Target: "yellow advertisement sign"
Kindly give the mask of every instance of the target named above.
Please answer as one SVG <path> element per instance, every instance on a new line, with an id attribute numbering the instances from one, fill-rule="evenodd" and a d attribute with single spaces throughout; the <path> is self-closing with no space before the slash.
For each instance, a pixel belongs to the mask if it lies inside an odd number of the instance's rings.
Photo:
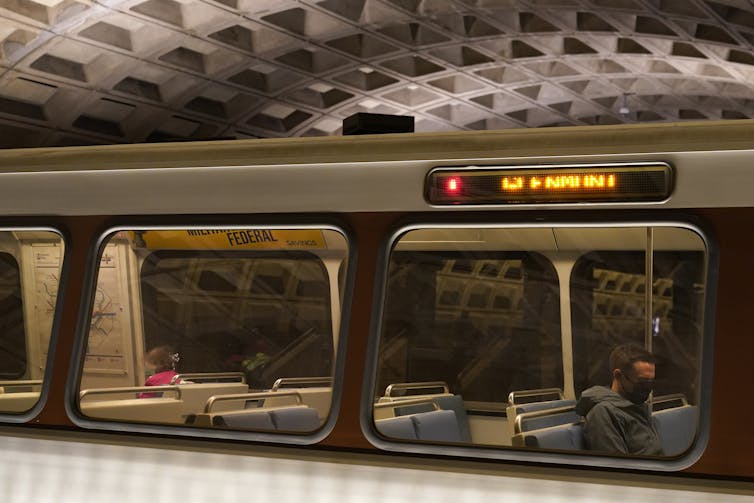
<path id="1" fill-rule="evenodd" d="M 138 242 L 140 238 L 148 249 L 210 250 L 247 249 L 277 250 L 302 249 L 325 249 L 326 245 L 322 231 L 315 229 L 285 230 L 275 229 L 188 229 L 186 230 L 153 230 L 135 233 L 134 239 Z"/>

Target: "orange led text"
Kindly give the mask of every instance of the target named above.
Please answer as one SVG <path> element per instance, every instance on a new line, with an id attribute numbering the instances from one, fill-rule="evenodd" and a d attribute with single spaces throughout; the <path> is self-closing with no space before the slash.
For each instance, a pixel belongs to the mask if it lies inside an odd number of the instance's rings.
<path id="1" fill-rule="evenodd" d="M 564 174 L 562 175 L 501 177 L 500 186 L 502 192 L 511 192 L 522 191 L 526 189 L 540 191 L 565 191 L 597 189 L 611 189 L 616 187 L 616 174 Z"/>

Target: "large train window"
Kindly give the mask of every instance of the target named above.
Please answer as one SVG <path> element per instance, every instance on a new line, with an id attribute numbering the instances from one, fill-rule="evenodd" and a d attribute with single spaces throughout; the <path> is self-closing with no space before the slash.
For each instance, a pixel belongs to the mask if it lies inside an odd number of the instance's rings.
<path id="1" fill-rule="evenodd" d="M 85 418 L 181 426 L 184 433 L 198 435 L 210 429 L 221 435 L 229 431 L 258 432 L 267 435 L 284 433 L 300 435 L 297 441 L 312 441 L 312 432 L 321 433 L 329 418 L 338 345 L 348 248 L 344 233 L 328 228 L 283 229 L 128 229 L 109 234 L 102 247 L 79 388 L 78 410 Z"/>
<path id="2" fill-rule="evenodd" d="M 373 395 L 363 404 L 373 426 L 368 436 L 379 447 L 421 451 L 519 459 L 559 460 L 563 453 L 578 454 L 579 463 L 654 468 L 660 462 L 678 467 L 701 452 L 690 452 L 698 435 L 703 382 L 702 351 L 709 264 L 707 244 L 695 229 L 669 225 L 643 226 L 589 226 L 581 226 L 408 228 L 393 239 L 385 268 L 379 336 L 374 345 Z M 468 450 L 470 446 L 485 446 L 485 450 Z M 616 435 L 607 442 L 601 436 Z"/>
<path id="3" fill-rule="evenodd" d="M 0 231 L 0 413 L 9 414 L 2 419 L 13 421 L 22 420 L 31 413 L 40 399 L 52 333 L 63 261 L 64 247 L 60 234 L 46 230 Z"/>

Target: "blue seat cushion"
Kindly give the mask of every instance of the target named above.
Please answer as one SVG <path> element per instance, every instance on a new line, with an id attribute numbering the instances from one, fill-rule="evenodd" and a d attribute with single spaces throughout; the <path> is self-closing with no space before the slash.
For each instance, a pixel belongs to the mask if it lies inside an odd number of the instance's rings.
<path id="1" fill-rule="evenodd" d="M 398 417 L 376 420 L 375 425 L 378 431 L 387 437 L 402 439 L 416 440 L 417 438 L 415 427 L 413 422 L 410 416 L 400 416 Z"/>
<path id="2" fill-rule="evenodd" d="M 652 415 L 653 422 L 660 439 L 664 455 L 669 456 L 673 456 L 681 454 L 687 450 L 691 445 L 696 435 L 697 426 L 698 408 L 695 406 L 687 405 L 654 412 Z"/>
<path id="3" fill-rule="evenodd" d="M 286 431 L 309 432 L 313 431 L 319 428 L 319 418 L 316 409 L 308 407 L 288 407 L 290 408 L 272 409 L 269 411 L 272 421 L 277 430 Z"/>
<path id="4" fill-rule="evenodd" d="M 529 432 L 524 434 L 524 444 L 528 447 L 532 447 L 544 449 L 567 450 L 584 450 L 583 424 L 566 424 Z"/>
<path id="5" fill-rule="evenodd" d="M 251 409 L 240 412 L 233 412 L 220 415 L 216 414 L 212 419 L 213 426 L 223 426 L 233 428 L 263 430 L 274 430 L 275 427 L 270 416 L 267 411 Z"/>
<path id="6" fill-rule="evenodd" d="M 457 417 L 454 411 L 450 410 L 440 410 L 429 412 L 421 413 L 409 416 L 412 420 L 416 429 L 418 439 L 430 441 L 455 442 L 461 442 L 461 437 Z"/>

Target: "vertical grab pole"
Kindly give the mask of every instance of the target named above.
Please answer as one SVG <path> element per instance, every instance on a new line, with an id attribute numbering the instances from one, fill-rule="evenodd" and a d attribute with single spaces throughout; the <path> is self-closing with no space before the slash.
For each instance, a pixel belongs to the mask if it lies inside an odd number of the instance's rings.
<path id="1" fill-rule="evenodd" d="M 652 353 L 653 319 L 652 301 L 653 293 L 653 227 L 648 227 L 646 235 L 647 243 L 645 254 L 645 333 L 645 349 Z"/>

